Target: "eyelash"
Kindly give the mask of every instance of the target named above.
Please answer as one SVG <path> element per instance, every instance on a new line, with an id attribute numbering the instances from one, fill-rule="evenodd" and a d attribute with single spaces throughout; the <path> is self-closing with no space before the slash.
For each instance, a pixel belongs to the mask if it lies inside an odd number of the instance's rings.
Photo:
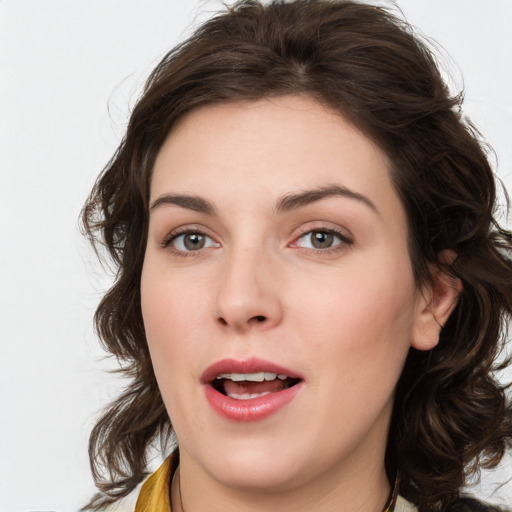
<path id="1" fill-rule="evenodd" d="M 182 257 L 191 257 L 200 255 L 203 249 L 209 248 L 211 246 L 194 250 L 181 250 L 174 247 L 173 244 L 179 237 L 186 235 L 193 235 L 193 234 L 201 236 L 213 241 L 214 244 L 219 244 L 213 240 L 213 238 L 205 233 L 200 229 L 192 229 L 187 227 L 185 228 L 177 229 L 164 238 L 161 244 L 162 248 L 170 250 L 175 256 Z"/>
<path id="2" fill-rule="evenodd" d="M 340 231 L 329 227 L 314 227 L 316 228 L 305 229 L 287 246 L 300 249 L 307 254 L 316 255 L 323 255 L 336 253 L 353 244 L 353 240 L 348 236 Z M 173 254 L 179 257 L 184 257 L 199 256 L 203 249 L 211 248 L 213 244 L 218 244 L 213 238 L 199 229 L 193 229 L 187 227 L 176 230 L 171 233 L 162 241 L 161 246 L 165 249 L 171 250 Z M 339 243 L 331 247 L 321 249 L 310 247 L 301 247 L 295 244 L 307 235 L 311 235 L 314 233 L 319 233 L 331 235 L 339 239 Z M 203 247 L 196 250 L 181 250 L 174 247 L 173 244 L 179 237 L 186 235 L 192 235 L 195 234 L 206 238 L 214 243 L 207 247 Z"/>
<path id="3" fill-rule="evenodd" d="M 320 255 L 333 254 L 343 250 L 354 243 L 353 239 L 340 231 L 331 227 L 327 227 L 316 227 L 305 229 L 300 234 L 289 246 L 293 247 L 303 238 L 307 235 L 311 235 L 314 233 L 319 233 L 331 235 L 339 239 L 339 243 L 333 246 L 323 249 L 302 247 L 301 249 L 308 254 L 315 255 L 322 254 Z"/>

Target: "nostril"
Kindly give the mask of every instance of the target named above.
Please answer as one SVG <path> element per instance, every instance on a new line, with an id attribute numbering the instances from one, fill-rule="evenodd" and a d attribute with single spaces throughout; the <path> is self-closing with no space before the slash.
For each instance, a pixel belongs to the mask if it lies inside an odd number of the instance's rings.
<path id="1" fill-rule="evenodd" d="M 266 316 L 262 315 L 256 315 L 254 316 L 249 318 L 247 321 L 248 324 L 257 323 L 263 323 L 267 321 L 268 320 Z M 225 318 L 218 316 L 218 321 L 220 324 L 225 326 L 234 325 L 237 323 L 236 321 L 231 324 Z"/>

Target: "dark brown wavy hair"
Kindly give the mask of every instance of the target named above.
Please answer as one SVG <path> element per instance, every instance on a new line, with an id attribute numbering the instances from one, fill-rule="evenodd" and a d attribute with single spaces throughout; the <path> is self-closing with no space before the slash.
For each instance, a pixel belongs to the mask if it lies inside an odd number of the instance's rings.
<path id="1" fill-rule="evenodd" d="M 496 183 L 488 159 L 488 151 L 475 128 L 461 113 L 462 95 L 451 95 L 441 76 L 431 51 L 402 19 L 381 8 L 346 0 L 275 0 L 263 5 L 255 0 L 242 0 L 209 20 L 188 39 L 166 55 L 151 74 L 132 113 L 125 138 L 98 179 L 84 207 L 82 220 L 85 232 L 96 246 L 104 245 L 118 270 L 114 285 L 102 299 L 95 316 L 96 329 L 107 351 L 118 359 L 131 380 L 123 394 L 108 406 L 91 433 L 89 449 L 93 475 L 100 492 L 85 508 L 96 511 L 126 495 L 146 476 L 148 447 L 157 439 L 167 439 L 172 429 L 152 369 L 140 307 L 140 280 L 147 235 L 149 189 L 153 164 L 162 144 L 178 119 L 197 107 L 216 103 L 257 99 L 293 94 L 307 95 L 342 115 L 376 143 L 392 161 L 392 179 L 408 215 L 410 256 L 418 286 L 429 282 L 431 268 L 437 264 L 464 284 L 457 306 L 441 332 L 438 346 L 426 353 L 411 349 L 397 389 L 387 451 L 387 468 L 401 474 L 401 494 L 418 506 L 420 512 L 463 510 L 459 493 L 467 478 L 481 467 L 497 466 L 512 438 L 512 414 L 504 389 L 496 379 L 497 362 L 506 338 L 505 326 L 512 310 L 511 236 L 495 220 Z M 438 255 L 448 248 L 458 255 L 452 263 L 439 262 Z"/>

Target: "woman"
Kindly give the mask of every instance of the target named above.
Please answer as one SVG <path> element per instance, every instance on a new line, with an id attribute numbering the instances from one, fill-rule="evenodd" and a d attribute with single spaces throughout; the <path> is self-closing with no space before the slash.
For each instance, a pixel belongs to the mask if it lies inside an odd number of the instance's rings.
<path id="1" fill-rule="evenodd" d="M 459 99 L 451 97 L 427 48 L 412 35 L 411 28 L 382 9 L 350 1 L 300 0 L 291 3 L 243 1 L 206 23 L 187 41 L 168 54 L 153 72 L 131 117 L 126 137 L 98 181 L 84 209 L 83 220 L 89 237 L 102 239 L 119 268 L 117 281 L 101 302 L 96 315 L 97 328 L 108 349 L 123 361 L 133 383 L 109 408 L 93 430 L 90 445 L 92 469 L 101 493 L 87 508 L 96 511 L 129 493 L 144 477 L 148 447 L 156 440 L 176 435 L 178 449 L 142 487 L 136 510 L 187 511 L 220 510 L 417 511 L 482 510 L 480 504 L 459 495 L 468 473 L 498 464 L 512 437 L 512 416 L 504 392 L 492 376 L 503 339 L 503 322 L 512 309 L 511 236 L 494 221 L 495 183 L 485 152 L 473 127 L 459 115 Z"/>

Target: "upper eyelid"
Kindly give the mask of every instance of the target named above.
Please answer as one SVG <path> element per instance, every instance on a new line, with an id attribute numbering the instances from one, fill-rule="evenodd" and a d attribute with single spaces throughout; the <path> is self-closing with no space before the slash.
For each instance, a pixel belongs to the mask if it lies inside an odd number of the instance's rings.
<path id="1" fill-rule="evenodd" d="M 166 231 L 170 235 L 175 235 L 184 233 L 193 232 L 202 233 L 209 236 L 212 236 L 211 232 L 212 230 L 205 226 L 201 224 L 197 223 L 187 224 L 185 223 Z"/>
<path id="2" fill-rule="evenodd" d="M 352 242 L 354 241 L 354 237 L 350 230 L 343 228 L 339 226 L 332 226 L 326 225 L 325 220 L 322 224 L 318 225 L 310 225 L 316 223 L 314 222 L 303 225 L 298 228 L 298 234 L 294 236 L 294 240 L 312 232 L 321 232 L 323 231 L 335 234 L 339 236 L 343 239 Z"/>

